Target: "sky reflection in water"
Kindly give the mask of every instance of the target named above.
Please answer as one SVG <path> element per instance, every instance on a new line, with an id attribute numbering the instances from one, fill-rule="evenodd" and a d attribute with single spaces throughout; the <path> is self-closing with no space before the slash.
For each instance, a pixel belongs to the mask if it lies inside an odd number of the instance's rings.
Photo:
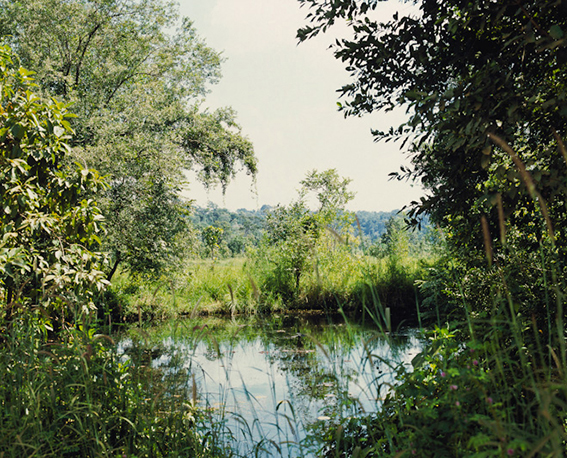
<path id="1" fill-rule="evenodd" d="M 189 397 L 195 384 L 199 404 L 225 413 L 226 424 L 238 440 L 240 453 L 245 454 L 262 439 L 272 440 L 279 444 L 284 442 L 303 443 L 306 425 L 319 421 L 327 422 L 376 410 L 392 379 L 393 369 L 400 364 L 411 367 L 411 360 L 421 348 L 421 342 L 415 330 L 406 330 L 386 336 L 374 327 L 333 320 L 320 316 L 277 316 L 270 318 L 213 319 L 170 323 L 150 331 L 144 341 L 128 338 L 122 339 L 119 349 L 126 354 L 135 346 L 151 347 L 151 366 L 167 377 L 184 374 Z M 310 452 L 301 445 L 286 444 L 282 449 L 282 456 L 309 456 Z"/>

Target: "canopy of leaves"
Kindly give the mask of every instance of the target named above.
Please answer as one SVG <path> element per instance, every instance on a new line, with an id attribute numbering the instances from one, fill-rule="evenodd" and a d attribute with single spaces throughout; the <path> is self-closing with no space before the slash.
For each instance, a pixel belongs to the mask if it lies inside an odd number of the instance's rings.
<path id="1" fill-rule="evenodd" d="M 102 212 L 108 221 L 108 237 L 103 241 L 113 260 L 112 274 L 118 263 L 123 262 L 132 272 L 159 275 L 181 253 L 180 236 L 186 229 L 185 206 L 178 198 L 184 182 L 184 169 L 195 168 L 206 185 L 222 184 L 224 190 L 240 166 L 254 176 L 258 168 L 252 145 L 241 133 L 232 110 L 223 109 L 210 113 L 199 110 L 200 99 L 207 94 L 207 86 L 220 78 L 220 56 L 201 40 L 189 20 L 180 18 L 174 3 L 164 0 L 32 0 L 26 1 L 0 0 L 0 35 L 10 42 L 26 66 L 37 72 L 37 80 L 44 93 L 74 104 L 77 117 L 72 124 L 77 133 L 72 142 L 74 157 L 109 177 L 109 189 L 100 200 Z"/>
<path id="2" fill-rule="evenodd" d="M 561 1 L 535 0 L 520 2 L 515 0 L 499 1 L 422 0 L 418 2 L 419 14 L 403 16 L 397 14 L 384 24 L 375 18 L 376 1 L 324 0 L 298 0 L 309 9 L 309 24 L 298 32 L 299 40 L 305 40 L 325 30 L 339 20 L 346 20 L 353 33 L 353 38 L 336 41 L 335 56 L 345 62 L 353 80 L 339 91 L 345 99 L 343 110 L 346 115 L 357 115 L 406 105 L 409 116 L 407 122 L 386 132 L 374 131 L 377 139 L 402 140 L 412 158 L 413 166 L 402 170 L 398 177 L 419 180 L 430 193 L 414 205 L 413 216 L 429 212 L 435 222 L 451 227 L 455 244 L 481 246 L 480 215 L 487 214 L 491 233 L 499 233 L 504 220 L 511 226 L 521 227 L 525 235 L 524 243 L 538 240 L 546 229 L 540 207 L 548 206 L 558 244 L 564 251 L 566 244 L 564 229 L 567 222 L 564 138 L 567 134 L 567 98 L 566 94 L 567 56 L 567 4 Z"/>
<path id="3" fill-rule="evenodd" d="M 258 210 L 252 210 L 240 209 L 234 212 L 219 207 L 210 202 L 207 208 L 195 207 L 191 208 L 191 219 L 195 229 L 201 232 L 202 238 L 207 227 L 212 226 L 223 229 L 223 234 L 220 243 L 220 248 L 217 252 L 216 256 L 236 256 L 244 254 L 248 248 L 257 247 L 263 235 L 266 215 L 264 209 Z M 203 255 L 205 256 L 209 254 L 205 243 Z"/>

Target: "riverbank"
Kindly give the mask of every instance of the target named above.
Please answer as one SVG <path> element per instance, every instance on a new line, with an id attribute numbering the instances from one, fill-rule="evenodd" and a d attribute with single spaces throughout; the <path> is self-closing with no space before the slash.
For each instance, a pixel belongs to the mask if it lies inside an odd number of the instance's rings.
<path id="1" fill-rule="evenodd" d="M 119 355 L 112 337 L 95 333 L 95 328 L 90 328 L 86 324 L 59 332 L 56 339 L 45 341 L 42 337 L 42 330 L 31 316 L 14 322 L 9 329 L 3 328 L 0 349 L 0 456 L 13 458 L 27 456 L 62 458 L 81 457 L 177 457 L 216 458 L 229 455 L 214 444 L 208 444 L 195 427 L 205 414 L 189 402 L 187 396 L 170 396 L 166 386 L 148 372 L 143 365 L 137 366 L 131 364 Z"/>
<path id="2" fill-rule="evenodd" d="M 421 299 L 417 282 L 424 279 L 428 269 L 435 261 L 434 257 L 409 258 L 387 257 L 380 259 L 367 256 L 351 256 L 341 263 L 324 266 L 319 265 L 310 273 L 303 276 L 299 286 L 289 301 L 284 302 L 278 294 L 266 287 L 262 277 L 263 273 L 248 258 L 232 258 L 215 261 L 207 260 L 192 260 L 187 262 L 183 268 L 153 281 L 134 279 L 123 273 L 116 274 L 110 293 L 102 304 L 106 311 L 105 322 L 158 322 L 173 318 L 206 315 L 224 315 L 270 313 L 313 310 L 328 313 L 364 313 L 371 311 L 377 318 L 385 318 L 382 309 L 389 308 L 393 325 L 404 323 L 418 324 L 418 309 L 416 305 Z"/>

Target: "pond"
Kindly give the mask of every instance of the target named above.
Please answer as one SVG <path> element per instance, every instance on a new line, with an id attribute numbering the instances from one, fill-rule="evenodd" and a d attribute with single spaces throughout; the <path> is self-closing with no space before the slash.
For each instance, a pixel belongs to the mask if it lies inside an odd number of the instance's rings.
<path id="1" fill-rule="evenodd" d="M 371 323 L 354 323 L 341 318 L 312 314 L 256 317 L 207 318 L 180 320 L 145 330 L 133 329 L 119 341 L 119 349 L 125 359 L 145 369 L 149 382 L 156 384 L 170 396 L 186 398 L 211 414 L 203 425 L 203 433 L 231 443 L 237 455 L 242 456 L 252 453 L 262 456 L 313 456 L 319 446 L 309 433 L 349 417 L 375 411 L 392 381 L 395 368 L 401 365 L 411 366 L 411 360 L 420 350 L 422 343 L 416 330 L 408 329 L 389 334 L 381 332 Z"/>

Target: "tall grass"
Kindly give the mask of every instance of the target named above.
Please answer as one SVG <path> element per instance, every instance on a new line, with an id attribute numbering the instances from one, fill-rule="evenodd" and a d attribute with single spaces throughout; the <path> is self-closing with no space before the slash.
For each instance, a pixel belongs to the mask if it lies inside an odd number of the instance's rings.
<path id="1" fill-rule="evenodd" d="M 427 333 L 430 341 L 426 349 L 413 360 L 413 372 L 398 367 L 395 383 L 375 414 L 338 420 L 325 436 L 328 445 L 321 449 L 327 457 L 367 456 L 474 457 L 502 457 L 506 456 L 539 457 L 563 457 L 566 451 L 566 420 L 567 381 L 562 357 L 553 349 L 528 345 L 512 322 L 494 320 L 489 324 L 496 329 L 488 337 L 463 339 L 463 334 L 456 328 L 439 328 Z M 473 331 L 479 335 L 487 327 L 473 320 Z M 549 350 L 553 358 L 546 358 Z"/>
<path id="2" fill-rule="evenodd" d="M 143 372 L 143 364 L 133 365 L 122 360 L 116 352 L 111 338 L 80 327 L 73 330 L 62 331 L 55 340 L 45 341 L 32 317 L 26 315 L 13 323 L 2 335 L 0 356 L 0 457 L 121 457 L 125 456 L 170 457 L 197 457 L 222 456 L 223 450 L 205 447 L 195 428 L 200 414 L 187 401 L 186 393 L 179 397 L 165 395 L 173 391 L 159 378 L 148 384 L 148 374 Z"/>
<path id="3" fill-rule="evenodd" d="M 423 332 L 430 341 L 423 351 L 413 359 L 411 372 L 402 367 L 395 368 L 395 382 L 375 414 L 338 420 L 324 435 L 327 445 L 320 450 L 327 457 L 368 456 L 378 457 L 405 456 L 436 457 L 563 457 L 567 451 L 567 385 L 564 318 L 565 286 L 561 264 L 556 258 L 553 246 L 542 241 L 540 253 L 529 253 L 508 244 L 506 256 L 500 255 L 492 265 L 459 270 L 458 260 L 452 262 L 449 269 L 434 269 L 430 278 L 422 285 L 433 300 L 422 305 L 428 313 L 427 319 L 438 324 Z"/>
<path id="4" fill-rule="evenodd" d="M 205 260 L 190 260 L 185 265 L 158 279 L 136 279 L 123 272 L 117 274 L 112 286 L 112 295 L 120 310 L 117 315 L 121 321 L 134 322 L 161 321 L 171 318 L 193 316 L 200 314 L 231 314 L 247 312 L 253 313 L 257 306 L 255 286 L 246 269 L 246 261 L 243 257 L 217 261 Z"/>
<path id="5" fill-rule="evenodd" d="M 379 258 L 354 254 L 346 250 L 319 252 L 302 276 L 298 287 L 288 285 L 285 278 L 278 276 L 271 259 L 235 258 L 212 262 L 208 260 L 191 260 L 177 272 L 157 280 L 135 279 L 124 273 L 118 273 L 113 283 L 111 294 L 106 296 L 102 307 L 112 307 L 120 312 L 112 315 L 114 322 L 135 322 L 162 321 L 170 318 L 217 314 L 227 315 L 281 312 L 287 310 L 318 310 L 330 313 L 360 313 L 376 302 L 384 303 L 391 309 L 393 321 L 397 324 L 403 321 L 415 321 L 416 282 L 425 278 L 428 267 L 433 264 L 435 257 L 431 255 L 415 258 L 408 256 L 391 255 Z M 101 314 L 101 320 L 106 323 L 111 319 Z"/>

